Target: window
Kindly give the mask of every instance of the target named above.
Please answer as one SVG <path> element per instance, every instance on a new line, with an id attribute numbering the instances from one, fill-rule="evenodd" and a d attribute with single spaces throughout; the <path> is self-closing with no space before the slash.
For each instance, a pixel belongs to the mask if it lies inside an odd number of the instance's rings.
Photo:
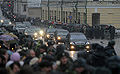
<path id="1" fill-rule="evenodd" d="M 23 11 L 26 12 L 26 9 L 27 5 L 24 5 L 24 7 Z"/>

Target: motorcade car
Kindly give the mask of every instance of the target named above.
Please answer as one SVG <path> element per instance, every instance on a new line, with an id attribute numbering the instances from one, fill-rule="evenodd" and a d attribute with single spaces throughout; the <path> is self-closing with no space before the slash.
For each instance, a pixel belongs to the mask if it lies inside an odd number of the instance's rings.
<path id="1" fill-rule="evenodd" d="M 54 34 L 55 35 L 55 39 L 57 44 L 62 43 L 70 42 L 69 41 L 69 31 L 67 30 L 61 29 L 57 29 Z"/>
<path id="2" fill-rule="evenodd" d="M 88 52 L 89 52 L 90 48 L 90 42 L 89 42 L 84 34 L 79 32 L 74 32 L 70 33 L 70 41 L 69 50 L 72 51 L 80 51 L 84 50 Z"/>
<path id="3" fill-rule="evenodd" d="M 8 26 L 12 25 L 12 23 L 9 19 L 5 19 L 3 23 L 3 26 Z"/>
<path id="4" fill-rule="evenodd" d="M 31 25 L 31 23 L 29 22 L 23 22 L 23 23 L 26 27 L 30 27 Z"/>
<path id="5" fill-rule="evenodd" d="M 26 34 L 24 35 L 31 35 L 34 40 L 43 39 L 45 33 L 43 29 L 39 28 L 32 28 L 30 29 L 26 29 L 24 33 Z"/>
<path id="6" fill-rule="evenodd" d="M 48 28 L 50 29 L 46 29 L 46 33 L 44 39 L 47 43 L 48 40 L 55 40 L 55 35 L 54 34 L 56 30 L 56 28 Z"/>

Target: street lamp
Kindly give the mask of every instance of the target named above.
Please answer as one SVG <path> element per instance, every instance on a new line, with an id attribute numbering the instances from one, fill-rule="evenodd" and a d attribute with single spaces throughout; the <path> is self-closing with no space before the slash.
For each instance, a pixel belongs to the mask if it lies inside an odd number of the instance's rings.
<path id="1" fill-rule="evenodd" d="M 85 2 L 85 24 L 87 24 L 87 0 Z"/>
<path id="2" fill-rule="evenodd" d="M 63 20 L 63 0 L 61 0 L 61 23 Z"/>
<path id="3" fill-rule="evenodd" d="M 77 0 L 75 5 L 76 13 L 76 22 L 77 24 L 77 19 L 78 7 L 78 0 Z"/>
<path id="4" fill-rule="evenodd" d="M 48 5 L 47 3 L 48 11 L 48 20 L 50 20 L 50 15 L 49 10 L 50 12 L 49 3 L 51 1 L 48 0 Z"/>

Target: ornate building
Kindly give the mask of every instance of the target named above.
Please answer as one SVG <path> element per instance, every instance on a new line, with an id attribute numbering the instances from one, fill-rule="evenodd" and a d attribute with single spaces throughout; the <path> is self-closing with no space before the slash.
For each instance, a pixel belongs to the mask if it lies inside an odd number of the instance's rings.
<path id="1" fill-rule="evenodd" d="M 116 28 L 120 28 L 120 0 L 70 0 L 72 1 L 68 0 L 46 0 L 47 1 L 42 1 L 42 8 L 41 19 L 45 20 L 60 21 L 66 23 L 77 23 L 84 24 L 86 23 L 90 25 L 108 24 L 113 24 Z M 47 2 L 49 1 L 49 3 Z"/>
<path id="2" fill-rule="evenodd" d="M 113 24 L 116 28 L 120 28 L 120 0 L 14 0 L 14 12 L 20 15 L 26 15 L 28 17 L 41 17 L 39 18 L 43 20 L 60 21 L 66 23 L 77 23 L 84 24 L 86 23 L 90 25 L 108 24 Z M 35 2 L 30 2 L 33 1 Z"/>

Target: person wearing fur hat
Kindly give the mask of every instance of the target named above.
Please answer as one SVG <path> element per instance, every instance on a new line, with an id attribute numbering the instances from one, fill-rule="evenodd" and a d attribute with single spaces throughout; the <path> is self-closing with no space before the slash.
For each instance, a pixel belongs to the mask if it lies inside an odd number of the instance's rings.
<path id="1" fill-rule="evenodd" d="M 105 48 L 105 52 L 107 57 L 109 57 L 117 55 L 114 48 L 115 44 L 115 41 L 111 40 L 112 41 L 109 41 L 107 46 Z"/>
<path id="2" fill-rule="evenodd" d="M 24 63 L 24 62 L 20 60 L 20 54 L 16 52 L 14 53 L 10 56 L 10 61 L 7 62 L 6 67 L 6 68 L 11 67 L 9 66 L 15 62 L 19 62 L 22 67 Z"/>
<path id="3" fill-rule="evenodd" d="M 69 58 L 70 58 L 68 53 L 66 52 L 64 52 L 59 55 L 60 65 L 58 67 L 58 71 L 62 72 L 69 73 L 71 72 L 73 63 L 71 62 Z"/>

